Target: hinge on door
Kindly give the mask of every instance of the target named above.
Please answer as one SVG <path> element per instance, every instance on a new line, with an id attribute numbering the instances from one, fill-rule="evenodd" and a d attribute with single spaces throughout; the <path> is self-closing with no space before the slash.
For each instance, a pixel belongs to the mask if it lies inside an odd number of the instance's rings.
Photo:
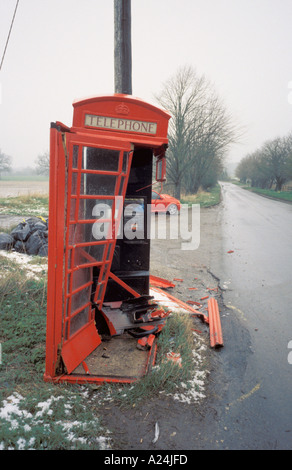
<path id="1" fill-rule="evenodd" d="M 62 359 L 61 352 L 62 348 L 62 344 L 60 343 L 57 348 L 57 357 L 55 369 L 55 374 L 57 375 L 61 375 L 65 373 L 67 373 L 65 365 Z"/>

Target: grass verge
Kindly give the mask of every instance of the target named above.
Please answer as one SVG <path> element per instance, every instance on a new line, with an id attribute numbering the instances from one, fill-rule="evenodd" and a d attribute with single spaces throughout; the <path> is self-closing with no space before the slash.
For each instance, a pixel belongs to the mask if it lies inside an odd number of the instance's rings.
<path id="1" fill-rule="evenodd" d="M 258 194 L 268 197 L 273 199 L 286 201 L 291 202 L 292 202 L 292 191 L 282 191 L 266 190 L 268 189 L 254 188 L 248 187 L 247 189 Z"/>
<path id="2" fill-rule="evenodd" d="M 243 184 L 237 181 L 232 181 L 232 183 L 237 185 L 252 192 L 259 194 L 266 197 L 278 200 L 284 200 L 282 201 L 292 202 L 292 191 L 278 191 L 266 189 L 259 188 L 255 187 L 251 187 L 245 184 Z"/>
<path id="3" fill-rule="evenodd" d="M 48 215 L 48 195 L 40 194 L 36 193 L 34 194 L 25 195 L 14 197 L 4 198 L 0 198 L 0 214 L 11 215 L 36 216 L 40 215 L 44 217 Z"/>
<path id="4" fill-rule="evenodd" d="M 212 188 L 208 191 L 199 190 L 197 194 L 193 195 L 183 195 L 181 199 L 181 203 L 186 204 L 192 205 L 193 204 L 200 204 L 201 207 L 205 207 L 205 208 L 214 206 L 220 203 L 221 197 L 221 188 L 219 184 L 216 185 L 216 186 Z"/>

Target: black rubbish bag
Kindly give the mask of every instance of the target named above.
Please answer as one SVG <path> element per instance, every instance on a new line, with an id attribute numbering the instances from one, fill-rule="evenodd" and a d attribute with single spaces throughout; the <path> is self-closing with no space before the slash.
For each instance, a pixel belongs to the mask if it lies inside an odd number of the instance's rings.
<path id="1" fill-rule="evenodd" d="M 21 222 L 23 223 L 20 223 L 12 230 L 10 234 L 14 239 L 14 240 L 25 241 L 28 239 L 32 232 L 31 233 L 31 228 L 29 224 L 25 222 Z"/>
<path id="2" fill-rule="evenodd" d="M 14 241 L 13 237 L 7 233 L 1 232 L 0 235 L 0 249 L 3 250 L 9 250 L 13 247 Z"/>
<path id="3" fill-rule="evenodd" d="M 38 255 L 39 251 L 43 244 L 47 243 L 48 242 L 44 239 L 43 232 L 37 230 L 30 236 L 25 245 L 25 247 L 27 254 L 32 255 Z"/>

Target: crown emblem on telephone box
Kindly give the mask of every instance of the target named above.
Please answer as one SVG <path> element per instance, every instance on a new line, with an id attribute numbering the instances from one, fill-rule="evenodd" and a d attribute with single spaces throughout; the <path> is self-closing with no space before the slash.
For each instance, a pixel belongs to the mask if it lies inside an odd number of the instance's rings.
<path id="1" fill-rule="evenodd" d="M 116 107 L 115 110 L 117 114 L 125 115 L 129 114 L 130 111 L 128 107 L 125 103 L 122 103 Z"/>

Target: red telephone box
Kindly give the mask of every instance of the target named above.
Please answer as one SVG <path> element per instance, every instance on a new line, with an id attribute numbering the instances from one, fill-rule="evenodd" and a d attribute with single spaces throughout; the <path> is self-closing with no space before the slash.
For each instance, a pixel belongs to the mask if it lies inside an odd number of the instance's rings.
<path id="1" fill-rule="evenodd" d="M 131 96 L 118 94 L 110 96 L 95 97 L 74 102 L 73 124 L 70 128 L 59 122 L 51 124 L 50 137 L 50 176 L 47 333 L 45 381 L 67 381 L 75 383 L 112 381 L 127 382 L 135 380 L 145 372 L 153 358 L 154 348 L 143 351 L 136 348 L 137 337 L 157 331 L 162 322 L 158 307 L 149 295 L 149 272 L 150 246 L 147 207 L 151 202 L 151 189 L 154 158 L 157 162 L 157 179 L 162 182 L 165 178 L 165 151 L 167 147 L 169 113 Z"/>

